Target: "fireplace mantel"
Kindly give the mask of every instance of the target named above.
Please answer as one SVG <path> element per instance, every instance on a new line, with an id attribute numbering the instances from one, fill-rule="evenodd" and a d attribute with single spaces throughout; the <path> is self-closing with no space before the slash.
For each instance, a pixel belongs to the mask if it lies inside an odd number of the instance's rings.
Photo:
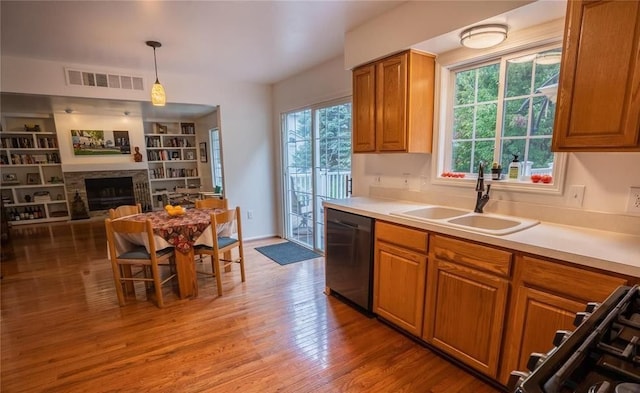
<path id="1" fill-rule="evenodd" d="M 148 163 L 143 161 L 143 162 L 118 163 L 114 163 L 76 164 L 62 164 L 62 171 L 66 173 L 67 172 L 76 172 L 99 171 L 104 171 L 108 172 L 117 171 L 138 170 L 142 170 L 146 173 L 148 169 Z"/>

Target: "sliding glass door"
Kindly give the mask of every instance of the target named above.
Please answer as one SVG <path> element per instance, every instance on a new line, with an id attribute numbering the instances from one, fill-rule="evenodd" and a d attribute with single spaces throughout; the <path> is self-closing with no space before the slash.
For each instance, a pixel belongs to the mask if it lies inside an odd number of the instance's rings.
<path id="1" fill-rule="evenodd" d="M 313 249 L 322 251 L 324 247 L 324 215 L 322 204 L 323 200 L 346 198 L 349 194 L 351 171 L 351 102 L 347 98 L 297 111 L 283 114 L 282 118 L 283 136 L 283 168 L 285 237 Z"/>

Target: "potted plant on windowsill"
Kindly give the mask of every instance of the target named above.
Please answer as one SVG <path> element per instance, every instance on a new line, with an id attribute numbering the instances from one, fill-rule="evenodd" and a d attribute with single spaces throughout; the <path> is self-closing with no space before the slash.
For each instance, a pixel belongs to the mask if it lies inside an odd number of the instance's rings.
<path id="1" fill-rule="evenodd" d="M 493 162 L 491 170 L 493 180 L 500 180 L 502 177 L 502 168 L 500 164 L 496 162 Z"/>

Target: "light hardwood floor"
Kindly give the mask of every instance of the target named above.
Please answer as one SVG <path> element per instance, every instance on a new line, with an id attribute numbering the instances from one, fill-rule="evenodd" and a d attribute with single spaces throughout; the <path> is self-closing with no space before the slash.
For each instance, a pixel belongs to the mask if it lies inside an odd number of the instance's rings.
<path id="1" fill-rule="evenodd" d="M 199 297 L 182 301 L 168 293 L 165 309 L 158 309 L 140 293 L 136 300 L 124 307 L 118 307 L 110 265 L 106 258 L 104 223 L 94 221 L 13 228 L 11 246 L 2 250 L 14 255 L 2 259 L 1 304 L 1 374 L 0 389 L 3 393 L 18 392 L 454 392 L 484 393 L 496 390 L 375 319 L 369 319 L 333 297 L 324 296 L 324 262 L 322 257 L 282 267 L 258 253 L 253 247 L 281 241 L 274 239 L 245 242 L 247 281 L 241 284 L 238 270 L 223 274 L 224 296 L 216 297 L 215 280 L 203 277 L 199 279 Z"/>

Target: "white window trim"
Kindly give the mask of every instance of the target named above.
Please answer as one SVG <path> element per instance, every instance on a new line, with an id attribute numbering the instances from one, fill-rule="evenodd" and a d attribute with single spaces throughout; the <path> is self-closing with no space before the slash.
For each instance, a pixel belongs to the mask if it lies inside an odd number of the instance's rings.
<path id="1" fill-rule="evenodd" d="M 467 188 L 474 185 L 476 181 L 476 177 L 456 178 L 444 178 L 440 176 L 445 166 L 444 160 L 450 152 L 447 146 L 447 126 L 452 121 L 453 109 L 450 104 L 452 100 L 451 96 L 453 89 L 453 71 L 465 66 L 477 65 L 490 63 L 498 57 L 505 56 L 505 50 L 495 50 L 493 55 L 486 53 L 479 58 L 473 56 L 473 51 L 465 58 L 457 58 L 455 64 L 441 64 L 436 61 L 436 81 L 440 81 L 436 86 L 435 96 L 439 98 L 436 102 L 439 107 L 435 107 L 437 115 L 434 139 L 434 153 L 431 177 L 431 184 L 438 185 L 456 186 Z M 563 195 L 568 154 L 556 152 L 554 157 L 553 184 L 534 183 L 527 181 L 492 181 L 490 171 L 485 174 L 485 182 L 491 180 L 492 190 L 501 190 L 552 195 Z M 520 48 L 510 48 L 508 52 L 519 52 L 518 56 L 526 55 L 528 47 L 533 52 L 539 51 L 556 47 L 562 43 L 558 40 L 553 40 L 550 44 L 548 39 L 538 45 L 529 44 Z M 499 112 L 503 111 L 498 107 Z M 501 73 L 505 71 L 501 68 Z"/>

